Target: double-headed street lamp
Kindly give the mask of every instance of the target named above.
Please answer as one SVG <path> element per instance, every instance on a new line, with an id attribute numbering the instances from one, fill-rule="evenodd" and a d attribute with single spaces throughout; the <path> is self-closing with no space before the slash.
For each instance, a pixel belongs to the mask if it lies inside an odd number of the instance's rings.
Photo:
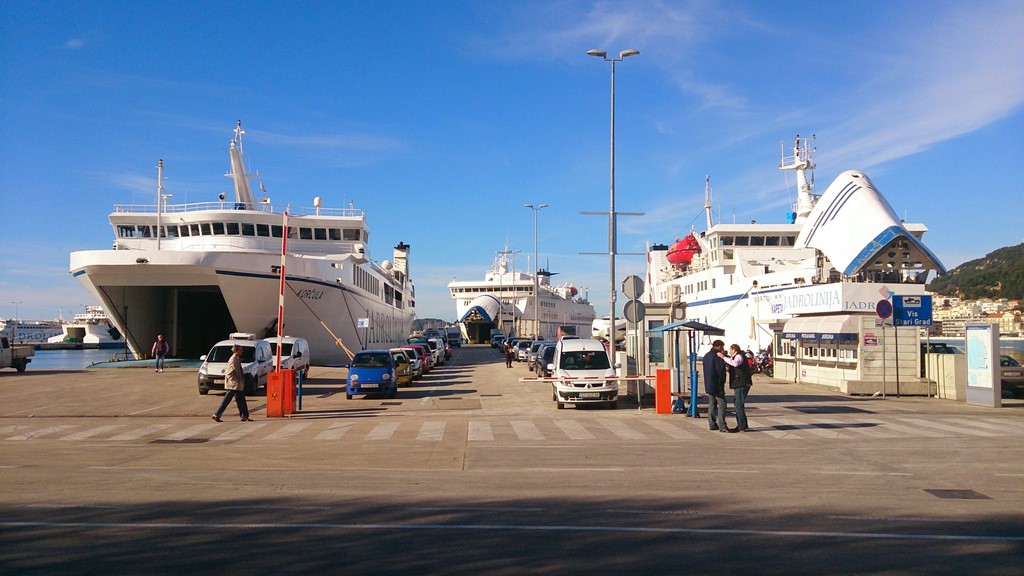
<path id="1" fill-rule="evenodd" d="M 639 51 L 634 49 L 620 50 L 618 58 L 608 58 L 606 51 L 593 49 L 586 52 L 589 55 L 598 57 L 611 64 L 610 135 L 610 206 L 608 214 L 609 240 L 610 294 L 609 292 L 610 309 L 608 331 L 610 347 L 614 352 L 616 331 L 615 318 L 616 287 L 615 278 L 615 258 L 617 246 L 616 232 L 617 216 L 615 209 L 615 63 L 621 61 L 627 57 L 639 55 Z M 639 214 L 629 213 L 629 215 L 641 215 Z"/>
<path id="2" fill-rule="evenodd" d="M 538 267 L 538 214 L 541 209 L 548 207 L 548 204 L 540 204 L 536 206 L 532 204 L 525 204 L 525 207 L 534 210 L 534 242 L 535 246 L 533 280 L 534 288 L 533 294 L 534 306 L 535 337 L 542 338 L 541 329 L 541 323 L 539 315 L 539 290 Z"/>

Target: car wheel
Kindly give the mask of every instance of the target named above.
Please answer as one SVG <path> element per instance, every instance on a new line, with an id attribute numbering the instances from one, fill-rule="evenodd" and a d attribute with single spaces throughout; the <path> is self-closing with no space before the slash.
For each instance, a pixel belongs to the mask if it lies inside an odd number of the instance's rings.
<path id="1" fill-rule="evenodd" d="M 199 394 L 202 395 L 207 395 L 209 391 L 210 390 L 202 387 L 199 387 L 198 390 Z"/>
<path id="2" fill-rule="evenodd" d="M 353 396 L 352 395 L 352 394 L 346 392 L 346 398 L 347 400 L 351 400 Z"/>
<path id="3" fill-rule="evenodd" d="M 556 405 L 557 409 L 560 410 L 564 409 L 565 408 L 565 404 L 562 402 L 557 402 Z"/>
<path id="4" fill-rule="evenodd" d="M 244 396 L 254 396 L 256 393 L 256 380 L 250 375 L 246 375 L 244 378 L 243 391 Z"/>
<path id="5" fill-rule="evenodd" d="M 607 406 L 608 408 L 613 410 L 618 408 L 618 404 L 617 400 L 613 400 L 613 401 L 608 402 Z"/>

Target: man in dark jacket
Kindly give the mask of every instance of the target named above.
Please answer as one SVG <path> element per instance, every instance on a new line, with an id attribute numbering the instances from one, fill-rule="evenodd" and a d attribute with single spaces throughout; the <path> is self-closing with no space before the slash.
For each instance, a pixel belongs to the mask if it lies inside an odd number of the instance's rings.
<path id="1" fill-rule="evenodd" d="M 725 384 L 727 372 L 725 362 L 719 355 L 724 350 L 724 341 L 716 340 L 712 343 L 712 347 L 703 358 L 704 387 L 708 396 L 709 410 L 709 425 L 711 430 L 717 430 L 723 432 L 734 432 L 727 425 L 725 420 L 726 406 Z"/>

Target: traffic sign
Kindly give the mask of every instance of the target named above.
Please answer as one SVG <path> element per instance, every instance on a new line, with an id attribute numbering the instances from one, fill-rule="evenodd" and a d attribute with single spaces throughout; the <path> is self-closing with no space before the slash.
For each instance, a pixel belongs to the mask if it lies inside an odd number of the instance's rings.
<path id="1" fill-rule="evenodd" d="M 908 295 L 898 296 L 894 296 L 893 309 L 894 307 L 894 324 L 897 326 L 931 326 L 933 323 L 932 310 L 932 299 L 931 295 L 912 296 Z"/>
<path id="2" fill-rule="evenodd" d="M 880 319 L 886 319 L 892 316 L 893 312 L 893 304 L 888 300 L 884 299 L 878 301 L 876 305 L 876 313 Z"/>
<path id="3" fill-rule="evenodd" d="M 635 275 L 632 275 L 623 280 L 622 286 L 622 290 L 625 295 L 632 300 L 638 299 L 644 293 L 645 287 L 642 279 Z"/>
<path id="4" fill-rule="evenodd" d="M 628 300 L 623 308 L 624 316 L 628 322 L 635 324 L 642 322 L 645 317 L 645 309 L 644 304 L 637 300 Z"/>

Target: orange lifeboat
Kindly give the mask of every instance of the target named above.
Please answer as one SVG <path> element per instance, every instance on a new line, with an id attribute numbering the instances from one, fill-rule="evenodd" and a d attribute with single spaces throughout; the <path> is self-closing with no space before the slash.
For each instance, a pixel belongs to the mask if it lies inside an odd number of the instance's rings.
<path id="1" fill-rule="evenodd" d="M 676 238 L 676 241 L 670 246 L 666 257 L 669 263 L 679 266 L 689 266 L 694 256 L 702 252 L 697 240 L 692 233 L 682 239 Z"/>

